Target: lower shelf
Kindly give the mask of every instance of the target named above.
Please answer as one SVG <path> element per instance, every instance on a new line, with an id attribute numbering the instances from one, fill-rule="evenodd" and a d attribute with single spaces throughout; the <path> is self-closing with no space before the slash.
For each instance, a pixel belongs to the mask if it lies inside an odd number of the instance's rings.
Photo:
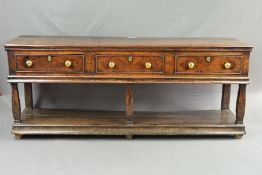
<path id="1" fill-rule="evenodd" d="M 235 123 L 235 115 L 229 110 L 214 110 L 198 111 L 176 112 L 171 113 L 163 112 L 135 112 L 133 124 L 130 125 L 126 124 L 125 116 L 125 112 L 105 111 L 84 111 L 62 110 L 32 109 L 34 110 L 24 110 L 22 114 L 22 121 L 13 125 L 12 132 L 18 136 L 25 135 L 105 135 L 180 135 L 224 135 L 241 136 L 245 134 L 245 129 L 244 125 Z"/>

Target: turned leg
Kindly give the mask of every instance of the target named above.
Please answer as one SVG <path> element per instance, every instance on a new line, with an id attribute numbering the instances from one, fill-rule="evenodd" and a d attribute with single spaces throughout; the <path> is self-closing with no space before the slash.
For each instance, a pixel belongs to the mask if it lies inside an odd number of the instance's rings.
<path id="1" fill-rule="evenodd" d="M 26 109 L 33 109 L 33 103 L 32 88 L 32 83 L 24 83 L 24 89 L 25 101 L 25 105 Z"/>
<path id="2" fill-rule="evenodd" d="M 229 109 L 230 101 L 230 100 L 231 84 L 223 84 L 222 87 L 222 93 L 221 106 L 221 110 L 225 110 Z"/>
<path id="3" fill-rule="evenodd" d="M 16 83 L 11 83 L 12 91 L 12 110 L 13 114 L 14 122 L 20 122 L 21 120 L 21 112 L 20 101 L 18 88 L 18 84 Z"/>
<path id="4" fill-rule="evenodd" d="M 238 94 L 237 98 L 236 109 L 236 123 L 239 124 L 243 124 L 243 122 L 245 111 L 246 94 L 246 84 L 239 84 Z"/>
<path id="5" fill-rule="evenodd" d="M 132 86 L 128 86 L 126 92 L 126 120 L 127 124 L 133 124 L 133 93 L 131 87 Z"/>

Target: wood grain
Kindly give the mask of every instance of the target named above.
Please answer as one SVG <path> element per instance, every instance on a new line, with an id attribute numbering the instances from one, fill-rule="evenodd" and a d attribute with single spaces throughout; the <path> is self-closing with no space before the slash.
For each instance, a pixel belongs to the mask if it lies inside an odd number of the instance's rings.
<path id="1" fill-rule="evenodd" d="M 42 134 L 92 135 L 161 135 L 241 135 L 245 134 L 245 129 L 243 125 L 235 125 L 235 116 L 230 110 L 219 111 L 221 110 L 201 111 L 175 112 L 171 113 L 163 112 L 137 112 L 134 116 L 134 125 L 126 125 L 124 112 L 100 111 L 81 111 L 59 110 L 41 110 L 35 109 L 33 110 L 25 110 L 23 113 L 23 122 L 14 124 L 12 131 L 15 134 L 23 135 Z"/>
<path id="2" fill-rule="evenodd" d="M 20 55 L 16 55 L 16 72 L 24 72 L 28 73 L 32 72 L 47 73 L 84 73 L 84 55 L 63 55 L 65 54 L 57 55 L 50 54 L 48 55 L 36 55 L 32 54 L 24 55 L 18 54 Z M 30 60 L 34 63 L 31 67 L 27 67 L 25 63 L 28 60 Z M 69 68 L 65 66 L 65 62 L 68 61 L 68 60 L 72 62 L 72 64 Z M 47 56 L 51 56 L 51 60 L 49 61 Z"/>
<path id="3" fill-rule="evenodd" d="M 32 83 L 24 83 L 24 87 L 25 103 L 25 107 L 29 109 L 33 109 L 33 100 L 32 87 Z"/>
<path id="4" fill-rule="evenodd" d="M 99 73 L 140 73 L 138 72 L 145 73 L 163 73 L 164 71 L 164 57 L 158 56 L 159 57 L 153 56 L 134 56 L 131 54 L 129 55 L 132 57 L 132 61 L 129 61 L 128 58 L 130 56 L 113 55 L 97 55 L 96 58 L 97 69 L 96 72 Z M 151 63 L 152 67 L 148 69 L 144 67 L 146 62 Z M 115 63 L 115 67 L 111 69 L 108 65 L 110 61 Z"/>
<path id="5" fill-rule="evenodd" d="M 236 108 L 236 123 L 238 124 L 242 124 L 243 122 L 245 111 L 246 95 L 246 84 L 242 84 L 240 85 L 239 86 L 237 99 Z"/>
<path id="6" fill-rule="evenodd" d="M 133 94 L 132 90 L 131 85 L 128 85 L 126 91 L 126 95 L 125 99 L 126 103 L 126 121 L 128 125 L 133 124 L 133 119 L 134 111 L 133 107 L 134 109 L 133 104 Z"/>
<path id="7" fill-rule="evenodd" d="M 5 44 L 6 49 L 17 47 L 22 48 L 51 48 L 55 47 L 57 48 L 61 47 L 70 48 L 74 47 L 97 48 L 142 48 L 140 47 L 149 48 L 209 48 L 228 48 L 232 49 L 232 47 L 239 48 L 245 48 L 249 50 L 253 47 L 246 43 L 238 41 L 237 39 L 231 38 L 143 38 L 113 37 L 96 37 L 74 36 L 21 36 L 13 40 L 12 40 Z"/>
<path id="8" fill-rule="evenodd" d="M 16 83 L 11 83 L 12 91 L 12 110 L 13 114 L 14 122 L 20 122 L 21 120 L 21 112 L 20 101 L 18 88 L 18 84 Z"/>
<path id="9" fill-rule="evenodd" d="M 242 66 L 242 57 L 238 56 L 216 56 L 210 57 L 210 61 L 208 63 L 207 58 L 208 57 L 200 56 L 180 56 L 176 58 L 176 72 L 178 73 L 191 74 L 240 74 L 242 71 L 241 64 Z M 229 69 L 225 69 L 224 64 L 229 62 L 232 66 L 233 67 Z M 193 69 L 189 69 L 188 64 L 190 62 L 192 62 L 196 65 Z"/>
<path id="10" fill-rule="evenodd" d="M 223 84 L 222 87 L 222 95 L 221 106 L 221 110 L 225 110 L 229 109 L 230 101 L 231 85 L 232 84 Z"/>

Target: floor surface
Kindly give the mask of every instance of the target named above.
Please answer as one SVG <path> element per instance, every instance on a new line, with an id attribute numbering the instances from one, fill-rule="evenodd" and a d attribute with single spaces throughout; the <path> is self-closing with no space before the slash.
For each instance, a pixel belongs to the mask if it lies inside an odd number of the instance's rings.
<path id="1" fill-rule="evenodd" d="M 163 174 L 167 174 L 186 175 L 190 174 L 235 175 L 262 175 L 262 135 L 262 117 L 260 112 L 262 97 L 256 94 L 253 98 L 254 105 L 248 105 L 245 120 L 247 128 L 247 133 L 243 138 L 239 140 L 226 137 L 218 137 L 216 138 L 204 137 L 139 137 L 129 141 L 123 137 L 31 137 L 27 137 L 17 141 L 10 132 L 13 120 L 11 115 L 11 111 L 9 97 L 5 96 L 0 96 L 0 175 L 11 175 L 15 174 L 24 175 L 49 175 L 53 174 L 58 175 L 63 175 L 67 174 L 74 175 L 86 174 L 95 175 L 106 174 L 121 175 L 148 174 L 152 175 Z"/>

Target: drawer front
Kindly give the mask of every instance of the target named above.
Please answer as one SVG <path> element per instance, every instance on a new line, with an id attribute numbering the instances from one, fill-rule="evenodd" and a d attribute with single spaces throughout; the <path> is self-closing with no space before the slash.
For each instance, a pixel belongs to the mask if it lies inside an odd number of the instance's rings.
<path id="1" fill-rule="evenodd" d="M 163 73 L 164 69 L 164 57 L 162 56 L 154 56 L 156 55 L 150 56 L 151 55 L 147 56 L 134 55 L 130 56 L 116 55 L 97 55 L 96 58 L 96 72 L 99 73 Z"/>
<path id="2" fill-rule="evenodd" d="M 176 59 L 176 73 L 189 74 L 241 74 L 242 66 L 242 56 L 190 56 L 177 56 Z"/>
<path id="3" fill-rule="evenodd" d="M 83 73 L 84 71 L 84 55 L 16 55 L 16 68 L 17 72 L 38 72 L 57 73 Z"/>

